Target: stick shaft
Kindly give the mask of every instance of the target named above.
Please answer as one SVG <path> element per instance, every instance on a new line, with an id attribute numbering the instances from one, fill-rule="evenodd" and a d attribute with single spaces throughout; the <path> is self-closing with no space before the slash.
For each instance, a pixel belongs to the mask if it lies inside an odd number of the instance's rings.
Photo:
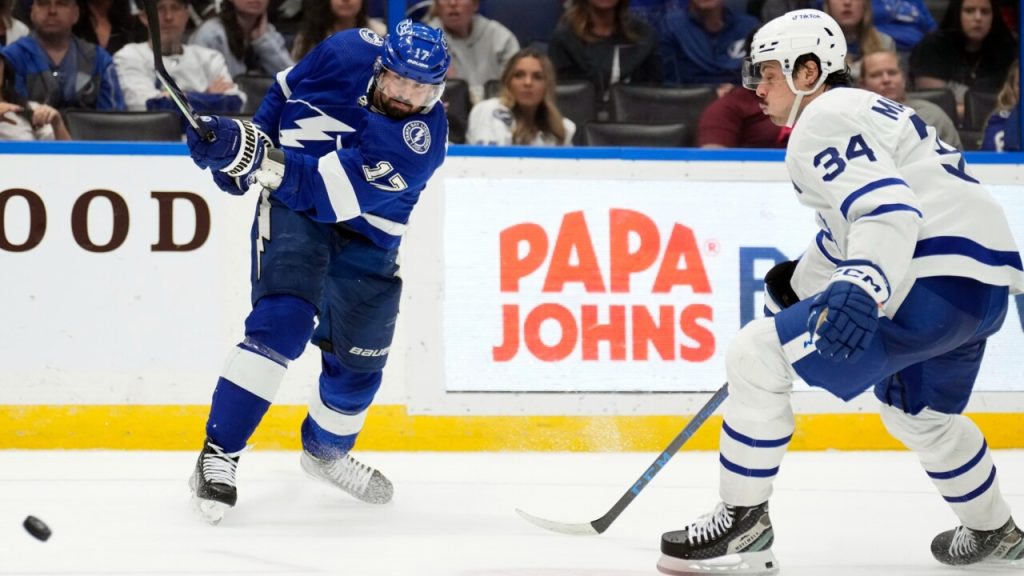
<path id="1" fill-rule="evenodd" d="M 167 71 L 164 65 L 163 60 L 157 0 L 144 0 L 143 4 L 148 24 L 150 40 L 154 57 L 154 67 L 158 79 L 167 91 L 170 98 L 175 105 L 182 113 L 187 121 L 204 139 L 209 140 L 212 134 L 209 129 L 205 126 L 189 103 L 187 98 Z"/>
<path id="2" fill-rule="evenodd" d="M 715 411 L 728 395 L 728 384 L 723 384 L 674 439 L 669 444 L 658 457 L 636 481 L 603 516 L 590 523 L 598 533 L 603 533 L 617 518 L 662 469 L 665 465 L 697 431 Z"/>

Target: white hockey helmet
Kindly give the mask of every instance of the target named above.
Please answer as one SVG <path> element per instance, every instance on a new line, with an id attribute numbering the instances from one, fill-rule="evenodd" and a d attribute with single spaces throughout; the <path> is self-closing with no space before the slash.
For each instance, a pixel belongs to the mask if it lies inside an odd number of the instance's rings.
<path id="1" fill-rule="evenodd" d="M 770 21 L 758 30 L 752 40 L 749 55 L 744 64 L 743 75 L 744 87 L 754 90 L 761 81 L 760 66 L 763 62 L 778 61 L 792 91 L 799 94 L 791 81 L 797 59 L 806 54 L 813 54 L 819 59 L 822 74 L 818 84 L 808 93 L 818 88 L 830 73 L 846 70 L 847 46 L 843 32 L 837 22 L 829 15 L 822 11 L 811 9 L 804 9 L 789 12 Z"/>

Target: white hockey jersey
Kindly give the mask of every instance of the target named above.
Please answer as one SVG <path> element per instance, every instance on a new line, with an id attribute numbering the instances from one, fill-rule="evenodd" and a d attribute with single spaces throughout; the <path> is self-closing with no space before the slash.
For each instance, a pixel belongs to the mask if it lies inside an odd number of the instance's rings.
<path id="1" fill-rule="evenodd" d="M 868 261 L 882 270 L 891 295 L 883 304 L 883 313 L 892 317 L 917 278 L 940 276 L 968 277 L 992 285 L 1010 287 L 1011 293 L 1024 292 L 1024 274 L 1021 257 L 1002 208 L 970 172 L 960 151 L 939 140 L 933 127 L 927 125 L 912 109 L 868 91 L 854 88 L 832 88 L 805 107 L 789 139 L 786 164 L 800 203 L 815 209 L 820 232 L 801 259 L 791 285 L 802 299 L 823 289 L 837 264 L 851 260 Z"/>

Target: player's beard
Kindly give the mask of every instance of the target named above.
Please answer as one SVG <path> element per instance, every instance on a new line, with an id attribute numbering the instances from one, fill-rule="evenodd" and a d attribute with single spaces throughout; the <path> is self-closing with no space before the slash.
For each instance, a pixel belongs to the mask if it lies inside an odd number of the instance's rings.
<path id="1" fill-rule="evenodd" d="M 415 113 L 418 109 L 406 102 L 385 96 L 380 90 L 374 90 L 374 106 L 389 117 L 398 120 L 403 119 Z"/>

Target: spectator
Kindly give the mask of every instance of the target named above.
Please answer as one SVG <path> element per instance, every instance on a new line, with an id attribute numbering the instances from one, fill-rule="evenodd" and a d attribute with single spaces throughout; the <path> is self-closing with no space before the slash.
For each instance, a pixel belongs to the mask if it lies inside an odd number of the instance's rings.
<path id="1" fill-rule="evenodd" d="M 1000 152 L 1021 150 L 1020 127 L 1020 76 L 1019 63 L 1015 61 L 1011 66 L 1005 82 L 997 97 L 996 107 L 987 120 L 982 140 L 981 149 Z"/>
<path id="2" fill-rule="evenodd" d="M 5 58 L 0 54 L 0 141 L 63 140 L 70 140 L 71 136 L 65 126 L 59 112 L 51 106 L 28 101 L 15 90 L 15 75 L 13 67 L 7 65 Z"/>
<path id="3" fill-rule="evenodd" d="M 12 4 L 13 0 L 0 0 L 0 48 L 12 43 L 29 34 L 29 30 L 26 25 L 12 16 Z"/>
<path id="4" fill-rule="evenodd" d="M 268 20 L 267 10 L 268 0 L 227 0 L 222 6 L 220 14 L 205 21 L 196 31 L 190 43 L 216 50 L 223 55 L 232 77 L 248 73 L 259 75 L 273 75 L 295 64 L 286 47 L 284 38 Z"/>
<path id="5" fill-rule="evenodd" d="M 630 0 L 629 11 L 632 16 L 646 23 L 653 28 L 659 26 L 666 14 L 679 10 L 685 7 L 687 0 Z"/>
<path id="6" fill-rule="evenodd" d="M 894 40 L 888 35 L 877 30 L 872 20 L 871 0 L 826 0 L 824 4 L 824 11 L 832 16 L 836 20 L 843 32 L 847 43 L 847 59 L 851 76 L 855 82 L 860 80 L 861 60 L 864 54 L 884 50 L 893 52 L 896 48 Z"/>
<path id="7" fill-rule="evenodd" d="M 311 0 L 304 12 L 301 28 L 295 39 L 292 54 L 293 60 L 298 61 L 320 42 L 335 32 L 351 28 L 368 28 L 382 37 L 387 33 L 386 25 L 379 19 L 367 17 L 367 3 L 363 0 Z"/>
<path id="8" fill-rule="evenodd" d="M 874 23 L 878 30 L 892 37 L 896 43 L 897 52 L 905 53 L 910 52 L 922 39 L 926 35 L 936 29 L 936 24 L 924 0 L 872 0 Z"/>
<path id="9" fill-rule="evenodd" d="M 739 84 L 741 79 L 741 66 L 747 55 L 747 36 L 760 25 L 757 19 L 745 13 L 736 12 L 724 4 L 724 0 L 690 0 L 687 10 L 672 13 L 667 17 L 661 30 L 661 55 L 665 70 L 665 82 L 672 84 Z M 727 90 L 720 90 L 721 95 Z"/>
<path id="10" fill-rule="evenodd" d="M 735 88 L 707 106 L 700 116 L 698 124 L 697 141 L 698 146 L 704 148 L 786 148 L 789 130 L 776 125 L 763 112 L 760 101 L 753 90 Z"/>
<path id="11" fill-rule="evenodd" d="M 189 17 L 187 0 L 158 0 L 157 7 L 160 19 L 161 49 L 166 67 L 178 85 L 187 95 L 192 106 L 199 112 L 212 114 L 239 113 L 246 97 L 232 81 L 223 57 L 219 52 L 205 47 L 182 44 Z M 147 41 L 127 45 L 113 56 L 128 110 L 176 110 L 175 106 L 160 86 L 155 73 L 152 48 Z M 143 11 L 140 15 L 145 26 L 150 25 Z"/>
<path id="12" fill-rule="evenodd" d="M 498 97 L 485 100 L 473 107 L 470 115 L 467 139 L 470 144 L 489 145 L 569 146 L 577 128 L 572 121 L 563 117 L 557 106 L 555 96 L 556 74 L 551 60 L 541 51 L 528 47 L 515 54 L 506 67 L 501 78 L 501 92 Z"/>
<path id="13" fill-rule="evenodd" d="M 435 28 L 443 28 L 448 44 L 452 60 L 448 73 L 449 78 L 463 79 L 469 84 L 470 100 L 474 104 L 483 99 L 485 85 L 488 81 L 498 79 L 512 56 L 519 51 L 520 45 L 515 35 L 501 23 L 478 14 L 480 0 L 435 0 L 429 25 Z"/>
<path id="14" fill-rule="evenodd" d="M 951 0 L 944 15 L 940 29 L 924 38 L 913 51 L 910 62 L 910 69 L 916 90 L 950 88 L 957 97 L 958 116 L 962 117 L 964 96 L 968 89 L 993 93 L 1000 91 L 1009 67 L 1017 53 L 1016 42 L 1000 18 L 995 17 L 991 0 Z"/>
<path id="15" fill-rule="evenodd" d="M 129 43 L 146 41 L 145 31 L 138 18 L 132 14 L 130 0 L 78 0 L 80 16 L 72 30 L 75 36 L 105 49 L 108 53 L 113 54 Z"/>
<path id="16" fill-rule="evenodd" d="M 768 22 L 791 11 L 810 8 L 819 9 L 823 3 L 819 0 L 766 0 L 760 8 L 759 15 L 762 22 Z"/>
<path id="17" fill-rule="evenodd" d="M 549 43 L 548 52 L 560 80 L 588 80 L 593 83 L 602 103 L 601 118 L 606 117 L 611 85 L 615 84 L 646 83 L 661 83 L 662 75 L 657 53 L 657 41 L 654 29 L 643 22 L 632 17 L 629 12 L 629 0 L 572 0 Z"/>
<path id="18" fill-rule="evenodd" d="M 74 0 L 34 0 L 31 6 L 30 15 L 35 32 L 6 47 L 3 52 L 8 64 L 16 71 L 16 91 L 27 100 L 45 104 L 60 110 L 72 107 L 105 110 L 123 110 L 124 102 L 111 55 L 103 48 L 73 36 L 72 27 L 79 17 L 79 8 Z"/>
<path id="19" fill-rule="evenodd" d="M 906 79 L 901 67 L 898 54 L 891 51 L 880 51 L 866 54 L 862 62 L 862 74 L 860 82 L 862 88 L 869 90 L 914 109 L 918 115 L 926 124 L 934 127 L 942 141 L 959 149 L 963 149 L 960 136 L 953 121 L 941 107 L 927 100 L 907 98 Z"/>

